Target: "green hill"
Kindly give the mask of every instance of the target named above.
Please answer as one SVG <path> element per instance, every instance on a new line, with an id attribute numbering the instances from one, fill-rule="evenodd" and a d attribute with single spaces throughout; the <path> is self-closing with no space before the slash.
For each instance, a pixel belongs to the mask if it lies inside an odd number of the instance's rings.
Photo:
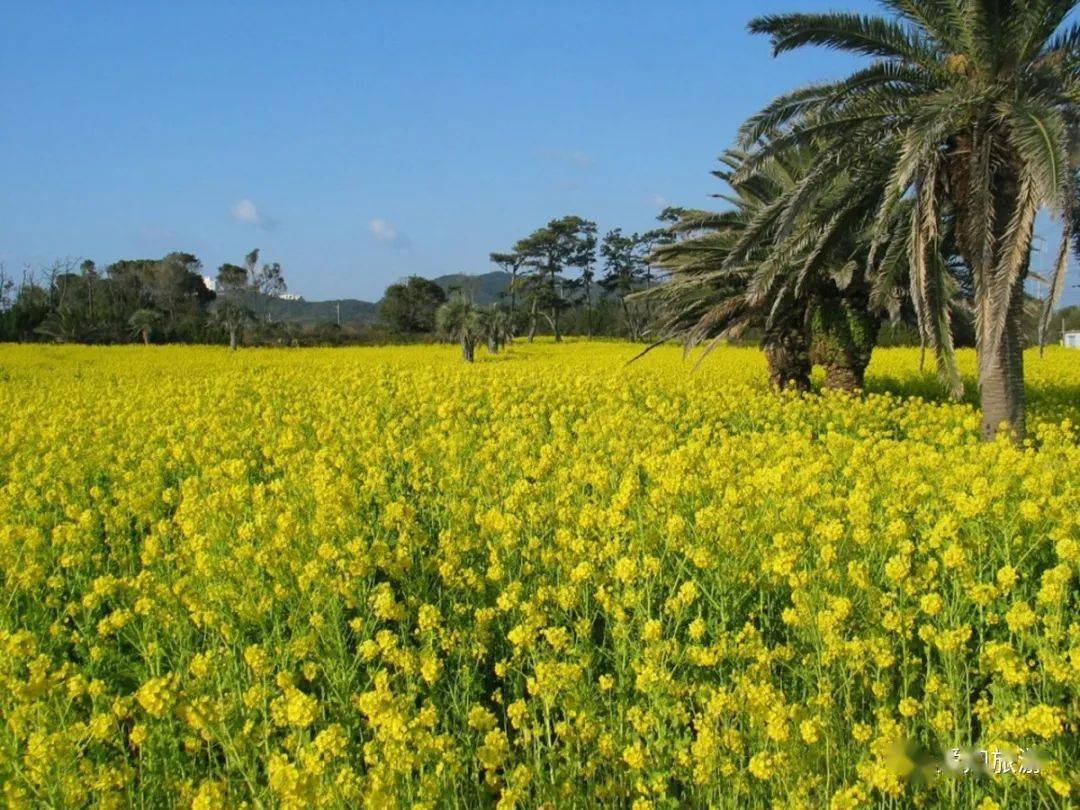
<path id="1" fill-rule="evenodd" d="M 510 274 L 499 271 L 493 271 L 485 274 L 475 275 L 458 273 L 440 276 L 431 280 L 448 292 L 457 289 L 470 298 L 478 305 L 486 305 L 500 301 L 500 296 L 508 290 L 511 278 Z"/>
<path id="2" fill-rule="evenodd" d="M 378 318 L 378 304 L 355 299 L 341 299 L 321 301 L 292 300 L 273 297 L 255 293 L 246 296 L 246 304 L 262 317 L 268 316 L 273 321 L 306 325 L 313 325 L 323 323 L 337 323 L 339 319 L 341 324 L 365 325 L 375 323 Z"/>
<path id="3" fill-rule="evenodd" d="M 343 325 L 369 325 L 378 322 L 378 303 L 354 299 L 339 299 L 320 301 L 292 300 L 252 293 L 246 296 L 246 304 L 261 316 L 279 322 L 307 325 L 339 322 Z M 475 275 L 457 273 L 438 277 L 432 280 L 447 292 L 459 290 L 481 306 L 500 301 L 500 294 L 508 289 L 511 275 L 498 271 L 485 274 Z"/>

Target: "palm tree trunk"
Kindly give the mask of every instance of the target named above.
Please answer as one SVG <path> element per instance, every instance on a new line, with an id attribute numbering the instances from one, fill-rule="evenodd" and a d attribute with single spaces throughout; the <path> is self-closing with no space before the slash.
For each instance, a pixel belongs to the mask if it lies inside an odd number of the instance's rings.
<path id="1" fill-rule="evenodd" d="M 142 339 L 144 345 L 149 345 L 149 333 L 148 329 L 144 329 L 140 330 Z"/>
<path id="2" fill-rule="evenodd" d="M 986 339 L 985 335 L 981 335 L 977 350 L 979 362 L 979 382 L 982 410 L 982 436 L 990 441 L 995 438 L 1003 426 L 1012 436 L 1015 441 L 1021 441 L 1025 431 L 1025 404 L 1023 350 L 1023 281 L 1022 277 L 1012 291 L 1006 323 L 998 347 L 983 345 Z"/>
<path id="3" fill-rule="evenodd" d="M 869 355 L 851 351 L 847 351 L 840 348 L 834 348 L 828 359 L 818 361 L 825 371 L 824 388 L 855 392 L 863 388 L 866 368 L 869 362 Z"/>
<path id="4" fill-rule="evenodd" d="M 537 299 L 534 298 L 531 306 L 529 323 L 528 340 L 529 343 L 533 342 L 537 327 Z"/>
<path id="5" fill-rule="evenodd" d="M 1019 274 L 1009 295 L 1005 319 L 998 344 L 994 346 L 988 334 L 989 325 L 976 317 L 976 350 L 979 364 L 978 373 L 982 413 L 981 432 L 985 440 L 995 439 L 1003 424 L 1016 442 L 1022 441 L 1025 429 L 1025 399 L 1023 375 L 1023 285 L 1029 269 L 1026 265 Z M 1007 230 L 1014 216 L 1019 196 L 1018 170 L 1008 165 L 999 166 L 991 180 L 993 192 L 992 224 L 972 223 L 973 207 L 968 204 L 971 191 L 964 149 L 970 149 L 970 139 L 959 141 L 957 153 L 962 156 L 950 162 L 950 182 L 954 188 L 953 195 L 958 203 L 958 228 L 960 252 L 974 277 L 974 303 L 977 310 L 984 306 L 991 291 L 993 271 L 1001 261 L 1000 250 L 1008 243 Z M 980 264 L 976 244 L 972 244 L 966 234 L 977 233 L 984 227 L 992 227 L 991 244 L 995 246 Z M 1030 249 L 1025 262 L 1030 261 Z"/>
<path id="6" fill-rule="evenodd" d="M 855 297 L 836 298 L 823 295 L 813 308 L 811 315 L 812 339 L 810 349 L 810 361 L 822 366 L 826 373 L 824 388 L 854 392 L 863 388 L 865 371 L 869 363 L 880 326 L 880 319 L 871 313 L 864 301 Z"/>
<path id="7" fill-rule="evenodd" d="M 810 376 L 811 368 L 808 345 L 805 335 L 797 330 L 778 330 L 771 332 L 767 332 L 762 342 L 768 366 L 770 382 L 774 388 L 781 390 L 790 388 L 799 391 L 808 391 L 810 387 Z"/>
<path id="8" fill-rule="evenodd" d="M 849 392 L 855 392 L 861 390 L 863 383 L 863 370 L 852 364 L 831 364 L 824 366 L 825 376 L 824 387 L 828 389 L 841 390 Z"/>
<path id="9" fill-rule="evenodd" d="M 238 341 L 236 328 L 229 329 L 230 351 L 235 351 L 237 348 Z"/>
<path id="10" fill-rule="evenodd" d="M 463 360 L 470 363 L 474 361 L 474 346 L 470 340 L 463 337 L 461 340 L 461 347 Z"/>
<path id="11" fill-rule="evenodd" d="M 554 336 L 554 340 L 556 343 L 561 342 L 561 335 L 559 326 L 558 313 L 557 307 L 552 307 L 550 318 L 553 328 Z"/>

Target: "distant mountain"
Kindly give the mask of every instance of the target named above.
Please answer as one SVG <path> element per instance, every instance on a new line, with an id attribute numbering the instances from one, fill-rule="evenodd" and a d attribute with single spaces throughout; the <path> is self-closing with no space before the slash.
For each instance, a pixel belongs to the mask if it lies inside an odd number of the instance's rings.
<path id="1" fill-rule="evenodd" d="M 285 299 L 257 294 L 253 294 L 248 297 L 248 305 L 262 317 L 269 315 L 270 320 L 303 325 L 311 325 L 323 323 L 337 323 L 339 319 L 341 324 L 367 325 L 375 323 L 378 319 L 378 304 L 355 299 L 343 299 L 320 301 L 308 301 L 301 299 Z"/>
<path id="2" fill-rule="evenodd" d="M 340 324 L 345 325 L 369 325 L 378 322 L 378 303 L 354 299 L 340 299 L 321 301 L 311 301 L 273 297 L 254 293 L 246 296 L 247 304 L 262 317 L 268 315 L 274 321 L 304 325 L 338 322 L 340 311 Z M 486 305 L 500 301 L 500 294 L 508 290 L 511 278 L 510 274 L 498 270 L 489 273 L 474 275 L 460 273 L 441 276 L 432 280 L 446 291 L 459 290 L 479 305 Z"/>
<path id="3" fill-rule="evenodd" d="M 493 271 L 485 274 L 476 275 L 457 273 L 437 277 L 431 280 L 448 292 L 457 289 L 469 297 L 478 305 L 488 305 L 502 300 L 501 295 L 508 291 L 512 275 L 501 271 Z"/>

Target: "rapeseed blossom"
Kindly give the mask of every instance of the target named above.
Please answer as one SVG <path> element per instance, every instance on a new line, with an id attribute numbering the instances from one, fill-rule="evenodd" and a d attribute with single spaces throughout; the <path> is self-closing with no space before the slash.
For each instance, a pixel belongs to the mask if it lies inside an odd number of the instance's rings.
<path id="1" fill-rule="evenodd" d="M 9 806 L 384 807 L 612 805 L 650 807 L 1068 806 L 1077 800 L 1080 759 L 1080 363 L 1064 349 L 1028 358 L 1031 439 L 1023 446 L 981 442 L 972 403 L 945 403 L 913 350 L 877 351 L 864 396 L 774 394 L 757 350 L 720 348 L 695 373 L 668 347 L 627 366 L 637 346 L 598 342 L 521 345 L 466 367 L 448 347 L 238 352 L 188 347 L 2 347 L 0 358 L 0 576 L 0 788 Z M 1011 756 L 1037 746 L 1041 773 L 964 778 L 925 771 L 917 752 L 984 749 Z"/>

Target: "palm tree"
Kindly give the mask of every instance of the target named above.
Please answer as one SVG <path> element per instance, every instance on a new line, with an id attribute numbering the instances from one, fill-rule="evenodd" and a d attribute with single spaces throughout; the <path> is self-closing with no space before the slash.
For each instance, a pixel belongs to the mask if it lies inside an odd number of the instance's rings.
<path id="1" fill-rule="evenodd" d="M 481 336 L 486 343 L 489 353 L 496 355 L 511 338 L 511 320 L 507 311 L 497 306 L 493 306 L 486 308 L 478 309 L 476 313 L 479 332 Z"/>
<path id="2" fill-rule="evenodd" d="M 867 266 L 873 266 L 881 249 L 897 241 L 897 210 L 907 207 L 906 248 L 911 296 L 924 337 L 938 350 L 948 334 L 947 256 L 943 248 L 943 228 L 953 228 L 955 249 L 972 281 L 983 435 L 991 439 L 1004 422 L 1017 440 L 1024 432 L 1022 316 L 1034 221 L 1041 207 L 1063 217 L 1063 236 L 1045 310 L 1052 310 L 1063 284 L 1074 207 L 1080 64 L 1080 25 L 1060 29 L 1076 2 L 1021 0 L 880 0 L 892 17 L 839 13 L 768 15 L 751 21 L 750 31 L 770 35 L 775 54 L 807 45 L 819 45 L 873 57 L 872 63 L 841 80 L 804 87 L 775 100 L 743 126 L 742 142 L 755 153 L 746 168 L 794 145 L 819 144 L 822 154 L 817 182 L 873 154 L 887 188 L 880 202 Z"/>
<path id="3" fill-rule="evenodd" d="M 217 301 L 212 314 L 212 321 L 228 335 L 230 351 L 235 351 L 239 344 L 244 328 L 256 322 L 255 313 L 250 309 L 231 296 L 221 298 Z"/>
<path id="4" fill-rule="evenodd" d="M 869 243 L 866 234 L 867 212 L 881 193 L 881 185 L 863 183 L 865 173 L 851 167 L 823 186 L 806 181 L 815 177 L 818 155 L 814 149 L 798 147 L 757 162 L 753 173 L 744 171 L 746 156 L 733 150 L 721 158 L 726 168 L 713 173 L 729 185 L 731 192 L 718 195 L 735 207 L 724 213 L 685 211 L 672 228 L 687 237 L 659 247 L 651 258 L 671 275 L 667 283 L 635 296 L 660 300 L 664 306 L 658 334 L 662 340 L 680 336 L 689 348 L 702 344 L 709 348 L 750 328 L 760 329 L 773 385 L 807 390 L 812 361 L 825 367 L 827 388 L 860 389 L 884 312 L 894 307 L 895 285 L 886 280 L 873 286 L 863 269 Z"/>
<path id="5" fill-rule="evenodd" d="M 127 322 L 132 331 L 132 335 L 141 338 L 144 344 L 148 345 L 151 332 L 161 321 L 161 314 L 154 310 L 144 308 L 134 311 Z"/>
<path id="6" fill-rule="evenodd" d="M 674 228 L 689 236 L 657 251 L 652 259 L 670 275 L 666 283 L 631 295 L 630 299 L 650 299 L 660 302 L 660 311 L 651 330 L 657 345 L 671 339 L 680 339 L 688 352 L 703 345 L 703 357 L 723 340 L 736 337 L 755 325 L 763 329 L 762 347 L 765 351 L 771 383 L 778 388 L 809 389 L 811 365 L 805 319 L 788 305 L 771 310 L 762 298 L 755 298 L 750 289 L 754 261 L 760 262 L 762 255 L 751 256 L 747 263 L 729 263 L 733 248 L 752 220 L 761 202 L 745 189 L 731 200 L 737 205 L 734 210 L 721 213 L 687 210 Z"/>
<path id="7" fill-rule="evenodd" d="M 447 337 L 460 343 L 463 359 L 467 362 L 473 362 L 476 344 L 482 337 L 481 324 L 477 309 L 474 304 L 459 293 L 454 293 L 436 312 L 436 328 Z"/>

